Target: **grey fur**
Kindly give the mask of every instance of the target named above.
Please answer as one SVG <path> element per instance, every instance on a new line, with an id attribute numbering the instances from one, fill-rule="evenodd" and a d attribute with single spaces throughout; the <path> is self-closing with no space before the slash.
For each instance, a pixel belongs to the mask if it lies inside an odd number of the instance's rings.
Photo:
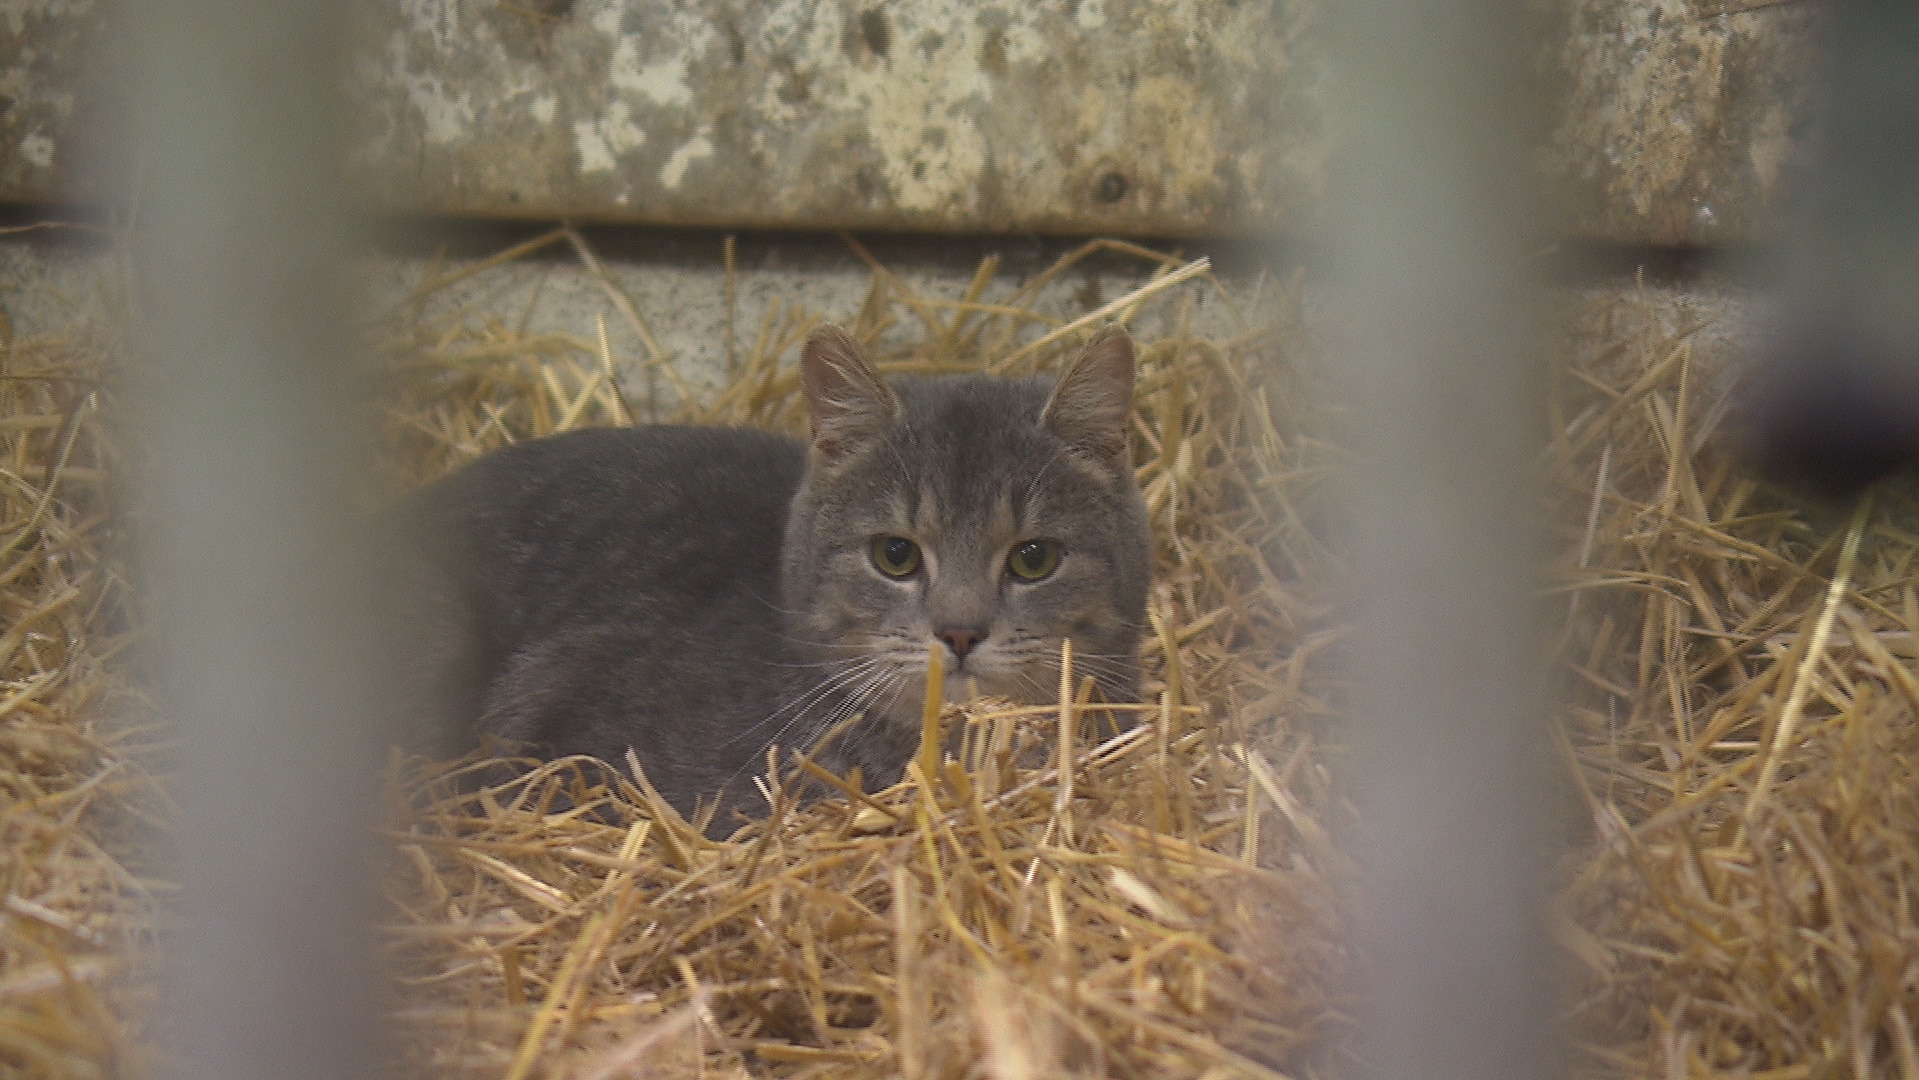
<path id="1" fill-rule="evenodd" d="M 1100 334 L 1061 381 L 970 376 L 882 381 L 846 334 L 828 326 L 812 335 L 802 358 L 814 443 L 751 430 L 659 426 L 571 433 L 499 452 L 417 493 L 398 510 L 412 543 L 393 585 L 409 638 L 409 725 L 436 734 L 425 748 L 446 754 L 490 733 L 552 755 L 586 753 L 618 764 L 631 746 L 661 793 L 683 812 L 718 794 L 717 832 L 737 824 L 729 811 L 756 807 L 751 777 L 764 769 L 766 747 L 807 748 L 843 718 L 864 712 L 817 756 L 837 773 L 859 766 L 870 789 L 896 780 L 917 744 L 927 652 L 936 632 L 960 627 L 979 638 L 965 657 L 944 645 L 949 695 L 961 698 L 974 680 L 982 692 L 1040 704 L 1057 694 L 1059 641 L 1066 636 L 1111 701 L 1133 698 L 1151 561 L 1146 514 L 1125 453 L 1133 377 L 1132 343 L 1117 329 Z M 1041 582 L 1025 582 L 1006 571 L 1009 549 L 1034 537 L 1061 541 L 1059 568 Z M 925 554 L 920 572 L 896 581 L 874 567 L 871 538 L 892 533 L 917 540 Z"/>

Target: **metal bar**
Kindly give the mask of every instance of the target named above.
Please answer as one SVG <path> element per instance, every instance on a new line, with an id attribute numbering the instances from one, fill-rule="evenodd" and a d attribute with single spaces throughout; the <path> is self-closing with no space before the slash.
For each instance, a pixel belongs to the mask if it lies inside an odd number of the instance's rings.
<path id="1" fill-rule="evenodd" d="M 1541 791 L 1548 764 L 1533 599 L 1536 562 L 1532 476 L 1542 400 L 1528 341 L 1531 311 L 1522 276 L 1532 194 L 1522 139 L 1525 96 L 1521 4 L 1506 0 L 1346 0 L 1329 9 L 1351 127 L 1350 174 L 1335 181 L 1335 312 L 1347 341 L 1338 358 L 1364 465 L 1352 493 L 1357 530 L 1353 559 L 1362 641 L 1354 776 L 1361 816 L 1362 921 L 1373 968 L 1360 1049 L 1376 1076 L 1428 1080 L 1538 1080 L 1553 1068 L 1542 926 Z"/>
<path id="2" fill-rule="evenodd" d="M 1806 159 L 1793 175 L 1795 199 L 1786 216 L 1788 243 L 1773 271 L 1783 282 L 1779 326 L 1758 373 L 1757 432 L 1765 460 L 1775 471 L 1831 496 L 1848 496 L 1919 458 L 1919 304 L 1919 189 L 1912 181 L 1919 172 L 1919 8 L 1904 0 L 1839 0 L 1827 6 L 1814 122 Z"/>
<path id="3" fill-rule="evenodd" d="M 358 456 L 345 387 L 341 254 L 352 240 L 340 200 L 334 102 L 339 10 L 316 0 L 154 0 L 130 6 L 125 89 L 136 104 L 139 159 L 135 240 L 142 313 L 135 406 L 152 454 L 145 479 L 153 529 L 144 551 L 157 591 L 153 658 L 180 735 L 180 872 L 185 892 L 169 1002 L 185 1038 L 179 1076 L 227 1078 L 376 1076 L 369 932 L 373 898 L 370 817 L 378 798 L 371 726 L 371 673 L 348 497 Z"/>

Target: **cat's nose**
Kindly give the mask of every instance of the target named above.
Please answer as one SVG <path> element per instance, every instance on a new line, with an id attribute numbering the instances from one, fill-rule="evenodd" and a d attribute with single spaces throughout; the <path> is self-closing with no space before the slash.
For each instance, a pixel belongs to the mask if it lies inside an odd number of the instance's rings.
<path id="1" fill-rule="evenodd" d="M 958 659 L 964 660 L 984 636 L 984 632 L 970 628 L 949 627 L 936 630 L 934 635 L 944 642 L 951 648 Z"/>

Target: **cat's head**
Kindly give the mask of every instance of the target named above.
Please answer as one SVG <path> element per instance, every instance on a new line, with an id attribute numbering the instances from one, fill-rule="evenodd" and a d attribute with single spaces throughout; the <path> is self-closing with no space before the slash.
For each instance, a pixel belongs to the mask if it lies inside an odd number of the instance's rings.
<path id="1" fill-rule="evenodd" d="M 904 722 L 918 715 L 930 648 L 939 647 L 951 699 L 963 699 L 974 683 L 981 693 L 1039 704 L 1057 698 L 1060 641 L 1073 640 L 1076 672 L 1098 678 L 1110 700 L 1132 696 L 1152 560 L 1147 516 L 1128 453 L 1135 365 L 1133 343 L 1117 326 L 1098 333 L 1061 378 L 1002 379 L 984 375 L 884 380 L 848 334 L 830 325 L 813 333 L 803 350 L 802 374 L 813 434 L 807 476 L 793 504 L 783 552 L 783 592 L 788 634 L 838 662 L 846 690 L 867 698 L 862 707 Z"/>

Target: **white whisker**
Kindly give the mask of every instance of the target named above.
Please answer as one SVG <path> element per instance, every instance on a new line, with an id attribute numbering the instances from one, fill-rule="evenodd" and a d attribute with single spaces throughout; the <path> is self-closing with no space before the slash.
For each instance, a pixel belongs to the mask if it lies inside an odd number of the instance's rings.
<path id="1" fill-rule="evenodd" d="M 736 734 L 720 745 L 729 746 L 757 732 L 792 709 L 800 709 L 799 716 L 826 697 L 859 680 L 860 676 L 883 664 L 882 660 L 870 658 L 854 663 L 851 667 L 828 676 L 805 693 L 786 702 L 773 712 Z M 782 735 L 791 722 L 781 728 Z"/>
<path id="2" fill-rule="evenodd" d="M 856 704 L 871 687 L 891 677 L 892 673 L 882 667 L 877 670 L 867 669 L 857 681 L 859 685 L 837 705 L 824 723 L 814 727 L 814 734 L 821 733 L 856 710 Z M 816 698 L 797 713 L 759 747 L 758 752 L 731 775 L 723 786 L 730 786 L 763 758 L 768 748 L 778 745 L 785 735 L 806 719 L 808 711 L 823 698 Z M 755 728 L 764 726 L 764 721 Z"/>

